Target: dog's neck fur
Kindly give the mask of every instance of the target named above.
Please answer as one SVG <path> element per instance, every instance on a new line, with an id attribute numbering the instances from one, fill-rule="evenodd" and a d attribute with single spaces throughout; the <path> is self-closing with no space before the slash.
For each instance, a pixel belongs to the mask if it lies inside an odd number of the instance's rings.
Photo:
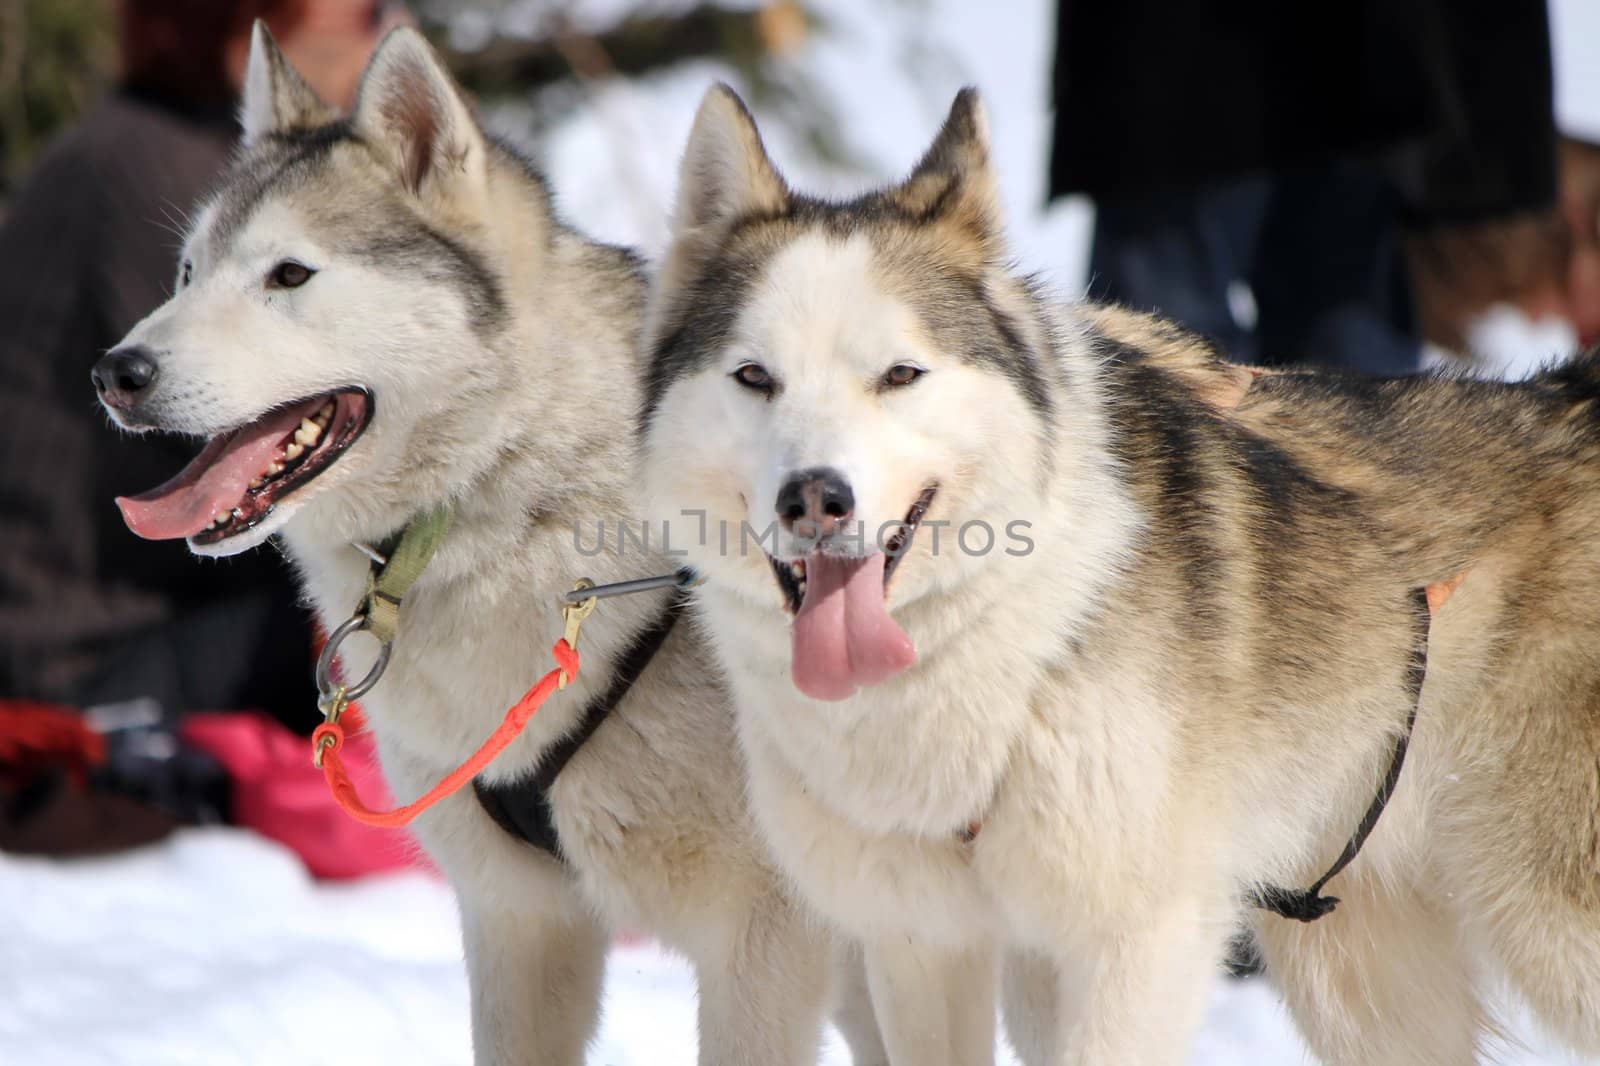
<path id="1" fill-rule="evenodd" d="M 381 541 L 421 510 L 449 502 L 455 510 L 450 531 L 409 597 L 396 656 L 402 655 L 408 629 L 425 654 L 435 646 L 419 629 L 454 625 L 455 656 L 515 615 L 531 626 L 526 684 L 537 678 L 544 630 L 559 632 L 558 598 L 580 574 L 602 582 L 671 568 L 643 553 L 620 554 L 612 536 L 602 556 L 583 555 L 577 544 L 592 545 L 596 520 L 612 525 L 635 514 L 633 433 L 595 409 L 632 414 L 639 400 L 636 336 L 644 288 L 626 252 L 590 241 L 554 220 L 545 191 L 519 160 L 495 152 L 489 190 L 501 229 L 481 235 L 486 256 L 495 266 L 509 309 L 504 330 L 484 341 L 484 358 L 504 368 L 494 388 L 420 426 L 398 468 L 360 491 L 372 500 L 316 499 L 284 529 L 284 540 L 326 627 L 342 621 L 358 604 L 368 564 L 351 543 Z M 656 605 L 654 600 L 611 608 L 585 632 L 585 648 L 609 658 Z M 505 708 L 498 690 L 464 716 L 463 745 Z M 438 441 L 476 440 L 471 448 L 437 461 Z M 598 307 L 614 313 L 577 320 L 561 309 Z M 385 683 L 366 701 L 381 710 L 395 695 Z M 603 669 L 585 668 L 591 683 L 604 683 Z M 569 717 L 564 710 L 548 715 L 552 726 Z"/>
<path id="2" fill-rule="evenodd" d="M 441 469 L 440 498 L 454 498 L 462 533 L 479 529 L 496 539 L 534 535 L 543 526 L 570 540 L 577 523 L 631 514 L 634 459 L 631 432 L 594 416 L 590 397 L 599 395 L 631 412 L 639 403 L 635 329 L 643 283 L 629 277 L 630 294 L 605 291 L 617 278 L 602 271 L 596 257 L 624 255 L 595 244 L 553 220 L 545 193 L 513 162 L 496 167 L 491 190 L 505 201 L 496 210 L 497 217 L 520 220 L 510 232 L 495 234 L 511 316 L 507 330 L 492 342 L 498 358 L 512 370 L 489 410 L 468 413 L 464 431 L 498 441 L 499 447 L 482 469 Z M 595 335 L 593 321 L 566 320 L 571 307 L 601 304 L 626 301 L 630 308 L 605 335 Z"/>
<path id="3" fill-rule="evenodd" d="M 1130 498 L 1108 443 L 1116 398 L 1103 380 L 1082 326 L 1070 309 L 1034 305 L 1028 329 L 1052 340 L 1057 406 L 1053 435 L 1038 433 L 1028 454 L 998 476 L 1012 477 L 1013 512 L 991 508 L 1001 500 L 968 501 L 959 515 L 939 514 L 957 527 L 976 519 L 1003 530 L 1013 518 L 1026 517 L 1036 549 L 1024 555 L 971 558 L 947 546 L 938 559 L 927 556 L 930 534 L 921 532 L 904 567 L 940 567 L 939 581 L 896 609 L 896 618 L 916 637 L 919 662 L 907 673 L 840 703 L 822 703 L 805 696 L 787 682 L 791 659 L 790 621 L 769 602 L 751 601 L 742 588 L 712 580 L 698 593 L 713 641 L 750 721 L 746 728 L 767 749 L 832 810 L 860 820 L 868 829 L 945 838 L 984 815 L 1012 759 L 1011 743 L 1034 713 L 1028 696 L 1050 668 L 1061 668 L 1100 636 L 1105 608 L 1147 520 Z M 983 712 L 952 727 L 950 717 L 932 712 L 965 686 L 987 694 Z M 930 758 L 954 757 L 957 771 L 931 773 Z"/>

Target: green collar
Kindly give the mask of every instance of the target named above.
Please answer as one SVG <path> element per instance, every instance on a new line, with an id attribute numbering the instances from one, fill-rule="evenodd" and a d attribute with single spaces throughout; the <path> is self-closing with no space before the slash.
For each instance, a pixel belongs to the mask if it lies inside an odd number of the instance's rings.
<path id="1" fill-rule="evenodd" d="M 453 508 L 447 504 L 416 515 L 395 537 L 379 548 L 383 562 L 374 559 L 359 613 L 365 616 L 367 630 L 386 645 L 393 640 L 398 628 L 400 609 L 404 598 L 430 561 L 448 531 L 453 518 Z"/>

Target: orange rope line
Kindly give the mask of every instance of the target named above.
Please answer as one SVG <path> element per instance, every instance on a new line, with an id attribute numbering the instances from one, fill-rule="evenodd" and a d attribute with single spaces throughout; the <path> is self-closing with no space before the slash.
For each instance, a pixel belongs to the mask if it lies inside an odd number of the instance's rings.
<path id="1" fill-rule="evenodd" d="M 577 652 L 563 637 L 551 649 L 557 665 L 508 710 L 501 724 L 474 754 L 416 801 L 392 810 L 375 812 L 362 801 L 339 756 L 345 737 L 343 727 L 336 723 L 325 723 L 317 728 L 312 737 L 314 751 L 328 738 L 330 745 L 323 754 L 322 770 L 330 792 L 341 808 L 357 822 L 383 828 L 395 828 L 409 824 L 415 817 L 458 790 L 484 769 L 521 734 L 527 723 L 547 698 L 561 686 L 563 673 L 569 681 L 577 676 L 580 660 Z"/>

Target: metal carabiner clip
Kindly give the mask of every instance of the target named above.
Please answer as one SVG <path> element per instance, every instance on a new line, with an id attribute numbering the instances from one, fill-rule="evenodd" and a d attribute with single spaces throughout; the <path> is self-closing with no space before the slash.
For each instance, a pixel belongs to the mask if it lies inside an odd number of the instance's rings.
<path id="1" fill-rule="evenodd" d="M 594 582 L 587 578 L 580 578 L 572 591 L 567 594 L 561 608 L 564 624 L 563 639 L 568 646 L 576 651 L 580 630 L 583 623 L 593 612 L 598 602 L 598 596 L 590 595 L 576 600 L 572 598 L 595 587 Z M 562 670 L 557 688 L 564 689 L 570 680 L 566 672 Z"/>

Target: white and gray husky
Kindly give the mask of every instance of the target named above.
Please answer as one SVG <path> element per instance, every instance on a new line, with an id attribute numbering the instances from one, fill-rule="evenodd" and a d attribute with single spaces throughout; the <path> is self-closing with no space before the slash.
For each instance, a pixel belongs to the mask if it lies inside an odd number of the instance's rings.
<path id="1" fill-rule="evenodd" d="M 1492 617 L 1519 619 L 1537 604 L 1502 585 L 1488 560 L 1469 572 L 1446 604 L 1423 589 L 1451 575 L 1423 573 L 1350 490 L 1315 472 L 1267 434 L 1297 417 L 1292 395 L 1255 429 L 1215 400 L 1233 388 L 1202 342 L 1165 325 L 1051 303 L 1008 265 L 979 103 L 964 91 L 927 155 L 904 183 L 838 204 L 790 190 L 737 96 L 718 87 L 702 103 L 683 162 L 674 237 L 650 303 L 644 468 L 653 516 L 693 515 L 715 535 L 681 538 L 705 580 L 698 603 L 734 692 L 756 818 L 778 862 L 822 913 L 864 944 L 869 982 L 893 1061 L 962 1064 L 986 1057 L 997 956 L 1004 957 L 1007 1026 L 1026 1062 L 1142 1066 L 1183 1061 L 1224 946 L 1252 899 L 1282 900 L 1326 869 L 1386 788 L 1413 713 L 1417 724 L 1399 786 L 1356 861 L 1329 885 L 1344 904 L 1308 926 L 1261 911 L 1259 937 L 1315 1050 L 1348 1066 L 1472 1063 L 1485 1030 L 1474 966 L 1485 958 L 1504 968 L 1544 1018 L 1577 1046 L 1600 1053 L 1600 736 L 1590 687 L 1594 646 L 1546 656 L 1558 632 L 1493 671 Z M 1551 418 L 1566 472 L 1600 467 L 1588 386 Z M 1584 511 L 1546 500 L 1545 525 L 1583 531 Z M 1401 425 L 1400 407 L 1376 395 L 1366 417 Z M 1598 627 L 1583 597 L 1564 597 L 1589 637 Z M 1437 419 L 1470 422 L 1470 409 L 1445 396 Z M 1562 573 L 1579 582 L 1594 566 L 1577 559 Z"/>
<path id="2" fill-rule="evenodd" d="M 406 598 L 386 675 L 362 701 L 395 794 L 409 801 L 457 766 L 497 727 L 505 710 L 549 667 L 561 596 L 581 574 L 602 582 L 672 570 L 670 561 L 645 552 L 593 554 L 593 527 L 635 515 L 633 418 L 641 396 L 636 344 L 645 293 L 638 263 L 628 253 L 587 240 L 557 221 L 546 186 L 523 160 L 487 139 L 429 46 L 411 30 L 393 32 L 370 61 L 353 115 L 341 120 L 317 99 L 257 26 L 243 111 L 244 149 L 218 191 L 199 211 L 184 244 L 177 292 L 96 366 L 102 399 L 120 426 L 209 438 L 201 457 L 168 485 L 122 504 L 129 526 L 147 538 L 184 538 L 199 555 L 231 555 L 280 535 L 322 623 L 331 630 L 361 602 L 371 564 L 356 545 L 381 543 L 425 510 L 453 508 L 453 524 Z M 727 1065 L 814 1062 L 837 946 L 785 891 L 752 832 L 728 700 L 689 626 L 670 627 L 668 592 L 607 601 L 583 629 L 583 671 L 477 781 L 419 818 L 415 832 L 459 893 L 478 1062 L 578 1064 L 595 1027 L 606 946 L 618 926 L 650 931 L 693 961 L 699 981 L 700 1061 Z M 862 994 L 843 1019 L 865 1062 L 878 1057 Z M 375 660 L 366 637 L 346 644 L 349 674 L 361 676 Z M 621 685 L 628 693 L 602 721 L 587 716 Z M 569 760 L 553 783 L 538 778 L 558 749 Z M 637 652 L 646 638 L 664 641 L 654 658 Z M 649 662 L 629 690 L 619 674 Z"/>

